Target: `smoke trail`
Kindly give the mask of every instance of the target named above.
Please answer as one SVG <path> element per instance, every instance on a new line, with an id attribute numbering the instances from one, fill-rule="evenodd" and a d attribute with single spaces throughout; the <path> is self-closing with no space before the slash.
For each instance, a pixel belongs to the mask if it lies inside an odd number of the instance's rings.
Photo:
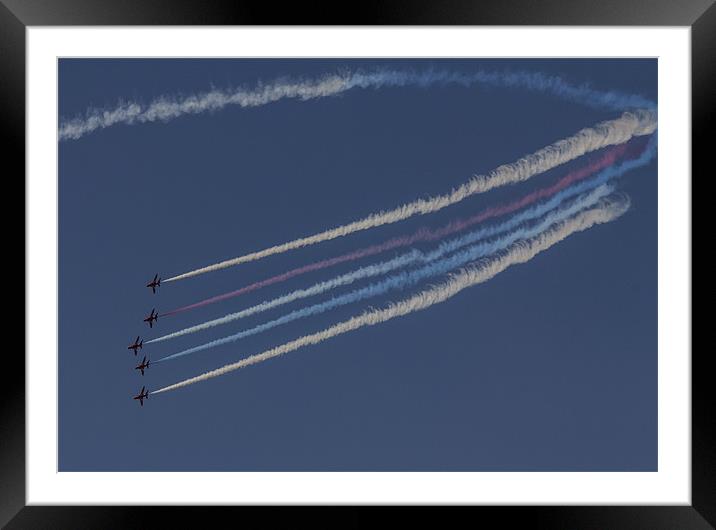
<path id="1" fill-rule="evenodd" d="M 454 221 L 438 229 L 431 230 L 423 228 L 409 235 L 396 237 L 381 243 L 331 258 L 312 263 L 260 281 L 230 292 L 214 296 L 207 299 L 166 312 L 161 316 L 168 316 L 189 310 L 202 307 L 248 293 L 263 287 L 276 284 L 306 273 L 319 270 L 342 263 L 349 262 L 420 242 L 434 241 L 463 230 L 494 217 L 508 214 L 561 191 L 571 184 L 591 175 L 595 172 L 612 164 L 627 152 L 633 141 L 617 145 L 610 148 L 599 158 L 586 166 L 570 172 L 551 186 L 534 191 L 511 203 L 491 207 L 471 217 Z M 646 149 L 653 143 L 653 135 Z M 642 158 L 645 150 L 642 146 Z M 624 168 L 624 172 L 632 168 Z"/>
<path id="2" fill-rule="evenodd" d="M 182 98 L 163 96 L 144 106 L 136 102 L 120 103 L 114 110 L 88 109 L 85 116 L 63 121 L 59 129 L 59 140 L 77 139 L 92 132 L 119 124 L 131 124 L 161 121 L 165 122 L 187 115 L 216 111 L 231 105 L 242 107 L 258 107 L 287 98 L 305 100 L 334 96 L 355 88 L 365 89 L 369 88 L 442 85 L 455 84 L 467 87 L 478 84 L 511 88 L 520 88 L 553 95 L 564 99 L 596 108 L 619 111 L 631 108 L 655 108 L 655 103 L 643 97 L 615 91 L 599 91 L 584 85 L 575 86 L 556 76 L 526 72 L 499 72 L 479 71 L 471 73 L 462 73 L 430 69 L 422 72 L 410 71 L 380 70 L 369 72 L 350 72 L 328 75 L 312 80 L 293 80 L 280 79 L 270 84 L 260 84 L 254 89 L 215 90 Z"/>
<path id="3" fill-rule="evenodd" d="M 466 288 L 488 280 L 512 265 L 527 262 L 539 253 L 549 248 L 574 233 L 585 230 L 596 224 L 612 221 L 625 212 L 630 205 L 627 196 L 614 196 L 604 200 L 597 207 L 583 212 L 545 232 L 531 239 L 515 243 L 508 250 L 496 257 L 485 259 L 464 268 L 442 284 L 423 291 L 380 310 L 371 310 L 313 334 L 304 336 L 292 341 L 217 369 L 205 373 L 156 390 L 150 394 L 156 394 L 180 388 L 216 377 L 247 366 L 253 365 L 312 344 L 317 344 L 336 336 L 365 326 L 377 324 L 427 308 L 450 298 Z"/>
<path id="4" fill-rule="evenodd" d="M 561 208 L 549 214 L 540 222 L 535 225 L 517 230 L 493 241 L 486 241 L 469 247 L 453 255 L 436 261 L 416 270 L 396 274 L 384 280 L 317 304 L 296 310 L 283 316 L 250 329 L 161 358 L 154 362 L 161 362 L 227 344 L 296 320 L 319 314 L 341 306 L 384 294 L 390 290 L 401 289 L 414 285 L 425 279 L 440 275 L 483 257 L 500 251 L 519 240 L 532 238 L 550 227 L 563 221 L 567 218 L 593 205 L 614 191 L 611 186 L 603 185 L 579 199 L 567 207 Z"/>
<path id="5" fill-rule="evenodd" d="M 467 87 L 481 84 L 497 87 L 518 88 L 547 94 L 598 109 L 617 111 L 638 108 L 656 109 L 656 103 L 641 96 L 615 91 L 602 91 L 594 89 L 585 84 L 579 85 L 572 85 L 559 76 L 549 76 L 538 72 L 480 71 L 469 73 L 430 69 L 421 72 L 411 71 L 378 71 L 370 73 L 357 73 L 351 76 L 348 87 L 379 88 L 386 86 L 398 87 L 411 85 L 425 87 L 437 84 L 444 85 L 455 84 Z"/>
<path id="6" fill-rule="evenodd" d="M 427 199 L 420 199 L 389 211 L 379 212 L 357 221 L 310 236 L 291 241 L 256 252 L 201 268 L 166 279 L 165 282 L 174 281 L 226 268 L 272 255 L 344 236 L 359 231 L 404 220 L 412 216 L 432 213 L 459 202 L 472 195 L 485 192 L 499 186 L 520 182 L 585 154 L 605 147 L 624 143 L 633 137 L 651 134 L 656 130 L 656 112 L 648 110 L 638 110 L 633 112 L 625 112 L 620 118 L 602 122 L 591 128 L 585 128 L 572 136 L 554 143 L 513 163 L 500 166 L 486 175 L 477 176 L 447 194 Z"/>
<path id="7" fill-rule="evenodd" d="M 463 247 L 485 238 L 509 231 L 523 223 L 540 217 L 558 206 L 564 201 L 577 195 L 591 190 L 629 171 L 647 164 L 655 155 L 655 143 L 651 142 L 638 158 L 604 170 L 592 179 L 572 186 L 552 196 L 550 200 L 522 212 L 497 225 L 488 226 L 452 240 L 441 243 L 436 250 L 426 253 L 414 250 L 387 261 L 362 267 L 329 280 L 318 283 L 308 288 L 296 290 L 285 295 L 258 304 L 238 312 L 233 313 L 150 340 L 147 344 L 154 343 L 176 338 L 228 323 L 302 299 L 321 294 L 333 289 L 354 283 L 356 281 L 388 273 L 394 270 L 418 263 L 429 263 Z M 542 190 L 538 190 L 533 194 L 539 194 Z"/>
<path id="8" fill-rule="evenodd" d="M 606 179 L 601 178 L 568 189 L 546 202 L 512 217 L 503 223 L 486 227 L 449 241 L 444 242 L 436 249 L 428 253 L 414 250 L 387 261 L 365 266 L 332 279 L 318 283 L 306 289 L 299 289 L 285 295 L 228 315 L 147 341 L 148 344 L 164 341 L 207 329 L 243 318 L 301 299 L 317 295 L 338 287 L 348 285 L 359 280 L 388 273 L 394 270 L 418 263 L 428 263 L 460 248 L 480 240 L 512 229 L 527 221 L 538 218 L 558 206 L 563 200 L 603 184 Z"/>

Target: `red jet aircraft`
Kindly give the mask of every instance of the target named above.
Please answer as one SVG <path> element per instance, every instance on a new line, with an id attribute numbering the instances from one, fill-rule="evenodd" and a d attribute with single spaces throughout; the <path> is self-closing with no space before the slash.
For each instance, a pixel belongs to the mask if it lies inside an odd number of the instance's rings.
<path id="1" fill-rule="evenodd" d="M 135 367 L 135 369 L 140 370 L 142 376 L 144 375 L 144 371 L 150 364 L 145 355 L 142 362 L 142 363 Z"/>
<path id="2" fill-rule="evenodd" d="M 127 348 L 134 351 L 135 357 L 137 354 L 137 349 L 142 349 L 143 341 L 142 339 L 140 342 L 140 337 L 138 336 L 135 340 L 133 344 L 132 344 Z"/>
<path id="3" fill-rule="evenodd" d="M 143 401 L 144 399 L 148 399 L 149 395 L 147 389 L 146 391 L 144 385 L 138 395 L 133 397 L 134 400 L 140 400 L 140 404 L 143 408 Z"/>
<path id="4" fill-rule="evenodd" d="M 146 287 L 151 288 L 153 293 L 156 293 L 156 288 L 160 287 L 161 279 L 157 273 L 152 281 L 146 285 Z"/>
<path id="5" fill-rule="evenodd" d="M 153 308 L 149 316 L 142 320 L 148 323 L 151 329 L 153 326 L 153 322 L 156 322 L 158 318 L 158 313 L 155 313 L 155 309 Z"/>

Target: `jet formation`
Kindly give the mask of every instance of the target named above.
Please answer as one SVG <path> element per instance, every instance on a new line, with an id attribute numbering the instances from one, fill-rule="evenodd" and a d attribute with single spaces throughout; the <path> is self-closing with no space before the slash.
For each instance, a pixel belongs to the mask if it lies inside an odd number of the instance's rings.
<path id="1" fill-rule="evenodd" d="M 157 290 L 160 286 L 161 282 L 161 278 L 157 272 L 151 281 L 145 285 L 147 288 L 151 288 L 153 294 L 156 294 Z M 143 339 L 139 336 L 137 336 L 133 343 L 128 346 L 127 349 L 132 350 L 135 356 L 137 355 L 137 351 L 143 349 Z M 153 328 L 153 324 L 158 321 L 158 313 L 154 307 L 151 312 L 143 321 L 148 323 L 150 328 Z M 143 408 L 143 401 L 149 397 L 149 394 L 144 385 L 139 393 L 131 398 L 134 400 L 138 400 Z M 135 370 L 139 370 L 142 376 L 144 376 L 144 372 L 151 364 L 146 355 L 145 355 L 139 365 L 135 366 Z"/>

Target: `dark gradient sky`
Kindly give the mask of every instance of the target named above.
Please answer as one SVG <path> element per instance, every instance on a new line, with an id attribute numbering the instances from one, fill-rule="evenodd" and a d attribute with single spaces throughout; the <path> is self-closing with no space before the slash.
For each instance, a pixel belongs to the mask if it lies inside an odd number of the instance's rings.
<path id="1" fill-rule="evenodd" d="M 288 100 L 255 109 L 231 108 L 163 123 L 120 125 L 59 145 L 59 459 L 60 471 L 407 471 L 646 471 L 657 467 L 657 162 L 623 177 L 619 186 L 632 197 L 632 209 L 617 221 L 574 235 L 531 260 L 427 310 L 353 332 L 213 380 L 150 398 L 143 408 L 129 398 L 145 383 L 152 390 L 266 349 L 409 294 L 395 293 L 286 325 L 229 345 L 150 367 L 144 379 L 133 368 L 144 353 L 156 358 L 238 331 L 328 295 L 186 337 L 146 347 L 136 359 L 126 347 L 138 333 L 146 339 L 225 314 L 356 268 L 351 263 L 288 281 L 236 299 L 164 319 L 151 332 L 141 320 L 155 306 L 162 312 L 321 259 L 427 226 L 435 227 L 550 183 L 585 159 L 570 163 L 519 185 L 496 190 L 433 214 L 165 286 L 155 297 L 143 286 L 157 272 L 166 277 L 328 228 L 417 198 L 436 194 L 604 119 L 619 115 L 519 90 L 437 87 L 350 91 L 338 97 L 302 102 Z M 115 106 L 119 99 L 147 102 L 163 94 L 186 94 L 291 76 L 313 76 L 355 66 L 436 66 L 458 70 L 517 69 L 563 75 L 569 81 L 657 98 L 657 60 L 443 60 L 439 61 L 235 60 L 59 60 L 59 116 L 72 117 L 91 106 Z"/>

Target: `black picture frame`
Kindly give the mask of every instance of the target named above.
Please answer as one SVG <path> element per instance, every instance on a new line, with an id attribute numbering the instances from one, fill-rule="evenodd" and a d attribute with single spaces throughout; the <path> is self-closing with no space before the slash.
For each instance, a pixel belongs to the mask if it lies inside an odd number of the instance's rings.
<path id="1" fill-rule="evenodd" d="M 151 0 L 0 0 L 0 109 L 5 181 L 24 182 L 25 160 L 25 31 L 27 26 L 160 25 L 524 25 L 687 26 L 691 28 L 692 72 L 692 173 L 706 173 L 708 123 L 716 123 L 716 7 L 713 0 L 604 0 L 534 1 L 518 0 L 480 1 L 458 0 L 429 2 L 425 0 L 365 2 L 356 3 L 353 10 L 338 2 L 325 4 L 287 3 L 278 9 L 270 3 L 251 1 Z M 695 529 L 716 527 L 716 422 L 713 415 L 714 394 L 711 390 L 706 350 L 692 348 L 692 501 L 690 506 L 532 506 L 468 507 L 449 510 L 414 509 L 400 517 L 419 517 L 421 522 L 445 526 L 446 517 L 469 517 L 476 522 L 499 521 L 500 527 L 516 525 L 527 528 L 662 529 Z M 219 525 L 215 507 L 25 506 L 25 365 L 23 357 L 6 350 L 2 372 L 13 375 L 3 378 L 4 399 L 0 400 L 0 523 L 11 529 L 40 528 L 145 528 L 152 524 L 189 526 Z M 317 517 L 338 528 L 365 526 L 385 517 L 384 510 L 375 506 L 323 509 Z M 278 522 L 316 524 L 316 511 L 298 507 L 279 510 L 249 507 L 225 507 L 243 518 L 259 515 L 262 526 Z"/>

